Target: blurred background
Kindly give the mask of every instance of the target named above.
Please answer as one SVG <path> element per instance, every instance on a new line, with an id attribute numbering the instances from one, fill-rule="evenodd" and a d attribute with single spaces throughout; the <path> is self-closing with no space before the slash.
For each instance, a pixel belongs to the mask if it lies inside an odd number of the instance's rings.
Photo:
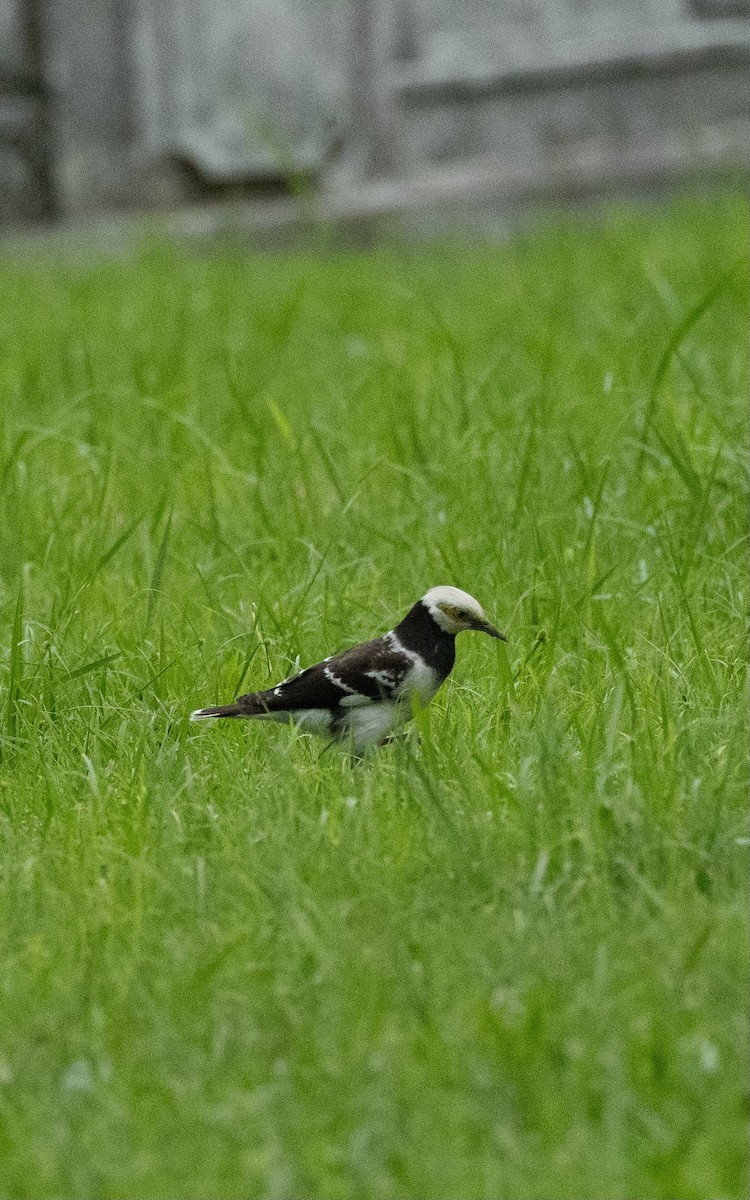
<path id="1" fill-rule="evenodd" d="M 355 223 L 396 215 L 418 232 L 450 223 L 489 225 L 546 203 L 588 203 L 599 196 L 668 189 L 745 172 L 750 128 L 750 0 L 372 0 L 0 0 L 0 236 L 26 229 L 91 222 L 92 217 L 160 212 L 186 233 L 207 233 L 227 218 L 268 239 L 309 219 Z"/>

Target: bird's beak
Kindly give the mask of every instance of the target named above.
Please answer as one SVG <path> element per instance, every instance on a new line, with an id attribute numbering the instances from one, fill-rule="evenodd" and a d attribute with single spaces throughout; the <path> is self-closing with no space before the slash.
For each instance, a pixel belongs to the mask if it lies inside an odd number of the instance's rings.
<path id="1" fill-rule="evenodd" d="M 507 642 L 507 638 L 505 634 L 496 629 L 488 620 L 477 622 L 476 627 L 475 625 L 476 630 L 484 633 L 494 638 Z"/>

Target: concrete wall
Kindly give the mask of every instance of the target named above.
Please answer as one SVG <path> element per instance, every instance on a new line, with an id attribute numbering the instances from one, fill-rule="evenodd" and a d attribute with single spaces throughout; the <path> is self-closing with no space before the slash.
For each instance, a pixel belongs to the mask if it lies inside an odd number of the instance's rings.
<path id="1" fill-rule="evenodd" d="M 748 0 L 31 0 L 0 0 L 0 222 L 132 207 L 170 206 L 191 200 L 274 191 L 302 172 L 330 187 L 347 186 L 366 168 L 404 177 L 477 159 L 531 175 L 579 157 L 626 162 L 647 148 L 650 155 L 701 154 L 709 146 L 711 159 L 737 155 L 748 134 Z M 377 9 L 371 59 L 353 57 L 353 5 Z M 373 138 L 380 140 L 377 154 L 367 149 Z M 383 110 L 373 121 L 368 105 Z"/>
<path id="2" fill-rule="evenodd" d="M 663 148 L 664 155 L 721 157 L 723 147 L 728 155 L 742 157 L 750 134 L 750 55 L 745 24 L 739 21 L 700 22 L 695 20 L 657 21 L 656 3 L 642 4 L 643 23 L 612 30 L 616 14 L 600 5 L 586 22 L 560 21 L 556 35 L 529 40 L 527 31 L 509 32 L 495 55 L 488 37 L 476 44 L 477 30 L 452 31 L 449 44 L 442 33 L 430 52 L 403 65 L 395 81 L 401 114 L 400 168 L 412 172 L 432 165 L 491 155 L 511 169 L 539 170 L 585 155 L 592 162 L 616 159 L 622 164 Z M 667 15 L 679 7 L 671 0 L 662 5 Z"/>

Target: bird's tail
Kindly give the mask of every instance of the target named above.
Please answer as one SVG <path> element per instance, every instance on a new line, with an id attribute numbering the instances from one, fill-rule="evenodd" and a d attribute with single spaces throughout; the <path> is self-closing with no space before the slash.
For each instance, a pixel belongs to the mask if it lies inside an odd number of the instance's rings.
<path id="1" fill-rule="evenodd" d="M 278 704 L 276 697 L 272 691 L 245 694 L 237 698 L 232 704 L 204 708 L 193 711 L 190 715 L 190 719 L 194 721 L 221 718 L 273 718 L 274 701 Z"/>
<path id="2" fill-rule="evenodd" d="M 229 718 L 249 715 L 236 704 L 229 705 L 219 706 L 200 709 L 193 711 L 190 715 L 190 720 L 195 721 L 206 720 L 214 718 Z"/>

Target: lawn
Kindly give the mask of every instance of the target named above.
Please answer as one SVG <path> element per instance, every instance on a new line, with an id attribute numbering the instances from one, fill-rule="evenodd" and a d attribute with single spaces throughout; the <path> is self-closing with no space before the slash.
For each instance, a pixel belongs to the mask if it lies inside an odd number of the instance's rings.
<path id="1" fill-rule="evenodd" d="M 2 1197 L 326 1200 L 715 1200 L 746 1196 L 748 938 L 746 636 L 747 205 L 731 191 L 581 219 L 545 219 L 503 246 L 396 247 L 363 254 L 248 256 L 232 246 L 204 256 L 155 243 L 122 262 L 4 262 L 0 271 L 0 1183 Z M 471 591 L 510 640 L 461 636 L 456 669 L 411 736 L 358 762 L 288 727 L 246 723 L 189 724 L 188 711 L 276 681 L 296 667 L 390 627 L 428 587 L 445 582 Z"/>

